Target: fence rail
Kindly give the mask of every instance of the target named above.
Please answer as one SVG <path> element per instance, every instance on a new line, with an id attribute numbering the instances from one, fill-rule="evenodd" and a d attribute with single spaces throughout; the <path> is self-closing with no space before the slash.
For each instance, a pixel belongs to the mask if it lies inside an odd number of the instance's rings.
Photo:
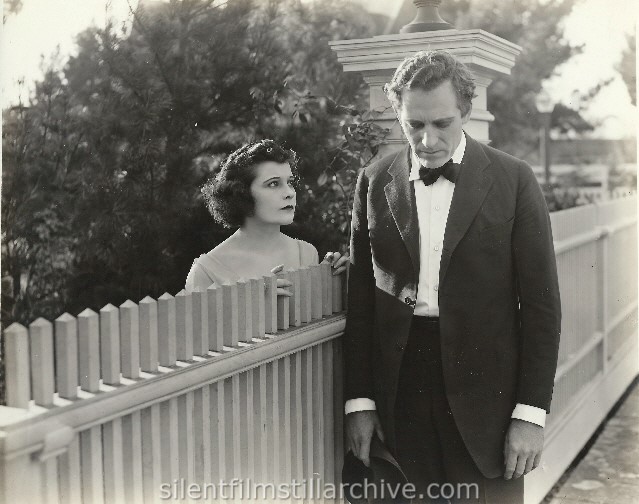
<path id="1" fill-rule="evenodd" d="M 53 322 L 38 318 L 26 328 L 15 323 L 4 331 L 7 369 L 7 406 L 0 407 L 0 502 L 158 502 L 162 483 L 172 485 L 173 494 L 185 491 L 179 482 L 203 484 L 237 479 L 268 484 L 316 481 L 318 487 L 338 484 L 342 458 L 341 335 L 345 326 L 343 276 L 332 276 L 329 264 L 282 273 L 293 283 L 293 297 L 277 297 L 275 275 L 195 292 L 106 306 L 97 313 L 87 309 L 75 317 L 65 313 Z M 526 478 L 526 502 L 539 502 L 565 469 L 637 372 L 637 263 L 636 196 L 552 213 L 563 312 L 562 335 L 552 411 L 548 420 L 544 465 Z M 599 398 L 594 410 L 591 398 Z"/>

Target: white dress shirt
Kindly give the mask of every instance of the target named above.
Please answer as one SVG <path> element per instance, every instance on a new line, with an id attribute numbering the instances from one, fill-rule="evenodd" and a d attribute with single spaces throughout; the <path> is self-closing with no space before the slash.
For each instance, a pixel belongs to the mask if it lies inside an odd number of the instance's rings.
<path id="1" fill-rule="evenodd" d="M 439 272 L 445 229 L 455 187 L 454 183 L 441 176 L 432 184 L 427 186 L 419 177 L 420 161 L 413 153 L 409 179 L 414 186 L 419 227 L 419 239 L 420 269 L 414 314 L 420 316 L 439 316 L 438 293 Z M 546 411 L 541 408 L 517 403 L 511 417 L 530 422 L 545 427 Z M 345 414 L 359 411 L 376 409 L 375 402 L 368 398 L 358 398 L 346 401 L 345 408 Z M 464 155 L 466 144 L 465 134 L 462 132 L 461 140 L 452 157 L 452 162 L 461 164 Z"/>

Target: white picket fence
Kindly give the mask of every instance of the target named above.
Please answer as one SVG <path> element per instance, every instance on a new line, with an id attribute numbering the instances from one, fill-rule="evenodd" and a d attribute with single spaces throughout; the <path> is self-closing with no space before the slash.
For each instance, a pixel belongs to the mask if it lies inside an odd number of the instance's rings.
<path id="1" fill-rule="evenodd" d="M 66 313 L 52 323 L 40 318 L 25 328 L 16 323 L 5 330 L 7 370 L 7 407 L 0 407 L 0 496 L 2 502 L 81 502 L 85 503 L 156 502 L 161 498 L 161 483 L 185 484 L 231 482 L 234 478 L 253 483 L 286 483 L 316 480 L 334 484 L 342 457 L 341 351 L 339 337 L 344 327 L 344 275 L 332 276 L 331 266 L 323 264 L 277 275 L 291 280 L 293 297 L 276 296 L 276 275 L 210 288 L 204 292 L 165 294 L 156 301 L 147 297 L 138 304 L 128 301 L 117 308 L 109 304 L 97 313 L 86 309 L 75 318 Z"/>
<path id="2" fill-rule="evenodd" d="M 52 323 L 40 318 L 27 328 L 15 324 L 6 329 L 7 406 L 0 407 L 0 503 L 27 502 L 115 503 L 159 502 L 169 488 L 175 497 L 188 494 L 188 485 L 199 484 L 210 500 L 234 497 L 246 501 L 261 483 L 266 496 L 295 481 L 308 486 L 297 490 L 311 501 L 319 501 L 318 494 L 338 484 L 343 452 L 341 335 L 345 326 L 343 276 L 332 277 L 328 264 L 285 273 L 294 285 L 292 298 L 276 297 L 274 276 L 210 288 L 206 291 L 124 303 L 118 308 L 108 304 L 97 314 L 87 309 L 76 317 L 64 314 Z M 636 197 L 576 208 L 552 214 L 563 310 L 562 339 L 551 415 L 548 423 L 543 466 L 526 478 L 526 502 L 539 502 L 572 460 L 639 370 L 637 359 L 637 262 Z"/>

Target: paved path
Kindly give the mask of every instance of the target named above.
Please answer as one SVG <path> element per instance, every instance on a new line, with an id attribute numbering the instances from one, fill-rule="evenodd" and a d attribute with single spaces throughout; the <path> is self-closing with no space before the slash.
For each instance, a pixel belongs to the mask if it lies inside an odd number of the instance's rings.
<path id="1" fill-rule="evenodd" d="M 604 503 L 608 504 L 639 504 L 639 387 L 635 381 L 634 387 L 614 416 L 608 420 L 598 437 L 585 456 L 578 463 L 560 482 L 547 497 L 544 502 L 551 504 Z"/>

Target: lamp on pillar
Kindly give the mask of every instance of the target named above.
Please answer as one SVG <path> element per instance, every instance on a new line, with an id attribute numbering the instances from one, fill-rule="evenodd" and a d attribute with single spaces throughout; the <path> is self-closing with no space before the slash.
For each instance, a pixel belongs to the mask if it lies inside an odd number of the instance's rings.
<path id="1" fill-rule="evenodd" d="M 413 3 L 417 9 L 417 14 L 414 20 L 400 29 L 400 33 L 411 33 L 428 31 L 453 29 L 454 27 L 442 19 L 439 13 L 438 9 L 443 0 L 413 0 Z"/>
<path id="2" fill-rule="evenodd" d="M 540 160 L 543 164 L 544 168 L 545 186 L 547 190 L 551 190 L 550 143 L 551 115 L 554 109 L 554 104 L 550 96 L 544 89 L 537 95 L 535 102 L 537 110 L 542 119 L 542 125 L 540 129 Z"/>

